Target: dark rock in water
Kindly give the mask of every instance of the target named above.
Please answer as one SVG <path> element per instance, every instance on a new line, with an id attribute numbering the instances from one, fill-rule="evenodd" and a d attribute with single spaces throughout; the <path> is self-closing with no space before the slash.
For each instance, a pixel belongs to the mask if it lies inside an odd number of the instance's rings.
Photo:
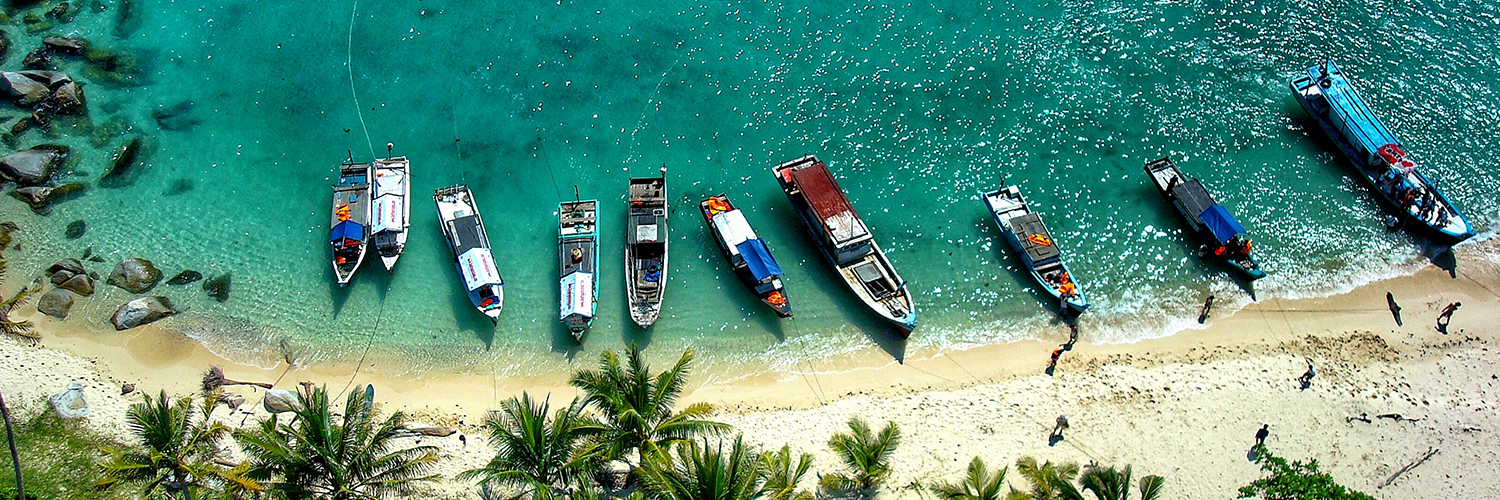
<path id="1" fill-rule="evenodd" d="M 10 133 L 13 135 L 19 135 L 30 129 L 32 125 L 32 122 L 28 116 L 22 116 L 16 120 L 16 122 L 11 126 Z"/>
<path id="2" fill-rule="evenodd" d="M 0 174 L 9 179 L 24 185 L 38 185 L 46 183 L 64 162 L 70 150 L 63 146 L 42 145 L 10 154 L 0 159 Z"/>
<path id="3" fill-rule="evenodd" d="M 49 275 L 54 274 L 60 271 L 67 271 L 76 274 L 82 274 L 87 272 L 79 260 L 69 258 L 56 262 L 46 270 Z"/>
<path id="4" fill-rule="evenodd" d="M 35 34 L 42 33 L 55 27 L 55 23 L 45 19 L 33 12 L 25 14 L 23 18 L 23 22 L 28 33 Z"/>
<path id="5" fill-rule="evenodd" d="M 95 48 L 90 50 L 85 54 L 85 58 L 88 63 L 82 70 L 85 75 L 95 82 L 118 86 L 136 85 L 142 83 L 140 72 L 137 68 L 137 59 L 131 52 L 123 50 L 108 50 Z"/>
<path id="6" fill-rule="evenodd" d="M 49 279 L 53 285 L 61 285 L 79 274 L 64 269 L 63 270 L 59 270 L 52 273 Z"/>
<path id="7" fill-rule="evenodd" d="M 105 262 L 105 259 L 100 255 L 95 255 L 91 256 L 86 259 L 92 262 Z"/>
<path id="8" fill-rule="evenodd" d="M 137 163 L 142 146 L 142 139 L 138 136 L 130 139 L 115 153 L 110 167 L 101 178 L 99 182 L 100 186 L 112 188 L 129 186 L 133 184 L 136 176 L 131 175 L 131 169 Z"/>
<path id="9" fill-rule="evenodd" d="M 52 100 L 56 105 L 56 109 L 59 114 L 84 114 L 86 111 L 86 99 L 82 87 L 75 82 L 70 81 L 60 85 L 53 93 Z"/>
<path id="10" fill-rule="evenodd" d="M 11 195 L 27 203 L 34 210 L 42 212 L 53 203 L 60 201 L 86 189 L 85 185 L 78 183 L 71 183 L 58 186 L 34 186 L 19 188 L 12 191 Z"/>
<path id="11" fill-rule="evenodd" d="M 69 2 L 61 2 L 52 9 L 47 12 L 46 17 L 65 23 L 72 21 L 73 15 Z"/>
<path id="12" fill-rule="evenodd" d="M 162 274 L 150 261 L 139 258 L 129 258 L 119 262 L 109 276 L 108 283 L 135 293 L 143 293 L 153 288 L 162 279 Z"/>
<path id="13" fill-rule="evenodd" d="M 56 68 L 52 61 L 52 51 L 45 49 L 38 49 L 27 54 L 23 59 L 23 67 L 32 70 L 51 70 Z"/>
<path id="14" fill-rule="evenodd" d="M 194 106 L 193 100 L 186 100 L 170 107 L 158 108 L 152 111 L 152 116 L 156 121 L 161 129 L 171 131 L 187 131 L 197 126 L 200 122 L 190 114 Z"/>
<path id="15" fill-rule="evenodd" d="M 37 78 L 32 74 L 45 73 L 51 73 L 43 71 L 24 71 L 22 72 L 0 72 L 0 84 L 21 106 L 30 106 L 45 99 L 50 96 L 49 78 Z"/>
<path id="16" fill-rule="evenodd" d="M 209 296 L 213 297 L 219 302 L 225 302 L 229 297 L 231 281 L 231 273 L 225 273 L 225 274 L 212 278 L 204 282 L 203 288 Z"/>
<path id="17" fill-rule="evenodd" d="M 95 126 L 90 134 L 90 144 L 97 148 L 102 148 L 115 138 L 123 134 L 123 133 L 132 126 L 119 116 L 113 116 L 101 124 Z"/>
<path id="18" fill-rule="evenodd" d="M 19 226 L 12 221 L 6 221 L 4 222 L 0 222 L 0 227 L 3 227 L 11 231 L 19 231 Z"/>
<path id="19" fill-rule="evenodd" d="M 114 31 L 115 36 L 119 38 L 127 38 L 135 32 L 141 25 L 141 21 L 134 0 L 117 0 L 115 7 L 117 16 Z"/>
<path id="20" fill-rule="evenodd" d="M 12 44 L 8 32 L 0 30 L 0 63 L 3 63 L 8 57 Z"/>
<path id="21" fill-rule="evenodd" d="M 55 289 L 48 292 L 41 297 L 37 304 L 37 308 L 38 312 L 60 319 L 65 319 L 74 303 L 74 298 L 68 291 L 60 289 Z"/>
<path id="22" fill-rule="evenodd" d="M 202 273 L 189 269 L 181 272 L 167 281 L 167 285 L 184 285 L 192 283 L 202 279 L 203 278 Z"/>
<path id="23" fill-rule="evenodd" d="M 117 331 L 129 329 L 151 323 L 177 313 L 168 297 L 155 296 L 153 297 L 143 297 L 132 300 L 120 306 L 110 319 Z"/>
<path id="24" fill-rule="evenodd" d="M 92 245 L 86 246 L 86 248 L 81 258 L 86 260 L 93 255 Z"/>
<path id="25" fill-rule="evenodd" d="M 83 220 L 77 220 L 70 223 L 66 228 L 65 235 L 68 239 L 76 239 L 82 236 L 86 231 L 86 222 Z"/>
<path id="26" fill-rule="evenodd" d="M 183 194 L 194 189 L 195 185 L 192 179 L 184 178 L 180 178 L 173 181 L 164 193 L 167 196 L 174 196 Z"/>
<path id="27" fill-rule="evenodd" d="M 77 38 L 54 36 L 44 38 L 43 43 L 46 47 L 62 53 L 77 55 L 82 55 L 89 49 L 89 42 L 81 38 Z"/>
<path id="28" fill-rule="evenodd" d="M 91 296 L 95 290 L 95 285 L 93 279 L 87 274 L 78 274 L 61 284 L 57 285 L 58 288 L 71 291 L 81 296 Z"/>

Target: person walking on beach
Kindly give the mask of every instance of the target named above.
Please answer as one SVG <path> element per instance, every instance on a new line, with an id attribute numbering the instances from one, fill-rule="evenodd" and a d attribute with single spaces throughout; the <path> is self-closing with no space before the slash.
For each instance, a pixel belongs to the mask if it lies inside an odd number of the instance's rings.
<path id="1" fill-rule="evenodd" d="M 1069 423 L 1065 415 L 1058 415 L 1055 426 L 1049 435 L 1049 439 L 1061 439 L 1063 436 L 1063 432 L 1069 428 Z"/>
<path id="2" fill-rule="evenodd" d="M 1069 323 L 1070 332 L 1068 341 L 1065 346 L 1067 350 L 1071 350 L 1072 346 L 1076 344 L 1079 336 L 1079 331 L 1077 323 Z"/>
<path id="3" fill-rule="evenodd" d="M 1316 376 L 1316 371 L 1314 366 L 1310 359 L 1304 358 L 1307 365 L 1307 371 L 1297 379 L 1301 385 L 1301 389 L 1305 390 L 1305 389 L 1309 388 L 1312 380 Z"/>
<path id="4" fill-rule="evenodd" d="M 1061 355 L 1064 351 L 1063 347 L 1059 347 L 1052 352 L 1047 368 L 1049 370 L 1055 369 Z"/>
<path id="5" fill-rule="evenodd" d="M 1203 324 L 1209 316 L 1211 311 L 1215 296 L 1211 294 L 1207 297 L 1198 317 L 1198 323 Z"/>
<path id="6" fill-rule="evenodd" d="M 1387 302 L 1394 319 L 1398 326 L 1403 326 L 1401 315 L 1401 307 L 1395 300 L 1391 292 L 1387 292 L 1386 295 Z"/>
<path id="7" fill-rule="evenodd" d="M 1461 306 L 1461 302 L 1453 302 L 1444 307 L 1441 311 L 1437 321 L 1437 330 L 1445 334 L 1447 333 L 1447 328 L 1455 311 Z"/>
<path id="8" fill-rule="evenodd" d="M 1261 428 L 1255 433 L 1256 446 L 1262 446 L 1265 440 L 1269 435 L 1268 424 L 1263 424 Z"/>

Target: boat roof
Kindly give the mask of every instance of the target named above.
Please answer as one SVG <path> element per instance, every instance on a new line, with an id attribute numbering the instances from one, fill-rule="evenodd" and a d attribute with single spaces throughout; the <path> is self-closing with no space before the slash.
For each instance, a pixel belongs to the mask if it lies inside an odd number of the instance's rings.
<path id="1" fill-rule="evenodd" d="M 772 256 L 762 240 L 756 239 L 743 241 L 734 247 L 743 257 L 753 277 L 757 280 L 763 280 L 769 277 L 783 274 L 782 270 Z"/>
<path id="2" fill-rule="evenodd" d="M 364 225 L 351 220 L 347 220 L 339 223 L 331 230 L 330 242 L 337 242 L 345 238 L 357 241 L 363 241 L 365 237 Z"/>
<path id="3" fill-rule="evenodd" d="M 1215 203 L 1199 180 L 1190 178 L 1184 182 L 1178 184 L 1171 189 L 1171 193 L 1182 205 L 1186 213 L 1191 214 L 1196 218 Z"/>
<path id="4" fill-rule="evenodd" d="M 1039 216 L 1035 213 L 1029 213 L 1013 218 L 1009 222 L 1019 241 L 1033 263 L 1040 263 L 1049 259 L 1059 258 L 1060 253 L 1055 242 Z"/>
<path id="5" fill-rule="evenodd" d="M 732 210 L 711 216 L 714 228 L 719 234 L 733 254 L 738 254 L 737 246 L 748 240 L 758 239 L 758 236 L 748 223 L 743 214 L 740 210 Z"/>
<path id="6" fill-rule="evenodd" d="M 484 248 L 488 246 L 487 238 L 484 234 L 480 217 L 476 214 L 463 216 L 453 219 L 450 223 L 454 240 L 453 243 L 456 253 L 463 254 L 473 248 Z"/>
<path id="7" fill-rule="evenodd" d="M 1322 73 L 1324 66 L 1314 66 L 1308 70 L 1309 74 L 1318 85 L 1341 122 L 1342 127 L 1355 143 L 1362 147 L 1366 156 L 1373 154 L 1378 148 L 1387 144 L 1400 144 L 1394 135 L 1381 123 L 1333 62 L 1326 62 L 1328 88 L 1323 88 L 1321 83 L 1325 77 Z"/>
<path id="8" fill-rule="evenodd" d="M 845 194 L 837 184 L 825 164 L 820 161 L 814 161 L 811 165 L 791 170 L 790 178 L 802 192 L 804 198 L 817 216 L 823 221 L 826 229 L 833 237 L 836 243 L 843 243 L 868 236 L 868 231 L 850 204 Z"/>
<path id="9" fill-rule="evenodd" d="M 648 178 L 631 178 L 629 188 L 629 201 L 633 203 L 640 202 L 653 202 L 657 203 L 664 202 L 665 196 L 665 179 L 662 177 L 652 177 Z"/>
<path id="10" fill-rule="evenodd" d="M 1199 214 L 1199 218 L 1203 221 L 1221 245 L 1226 243 L 1235 236 L 1246 232 L 1243 226 L 1221 205 L 1215 204 L 1209 207 Z"/>

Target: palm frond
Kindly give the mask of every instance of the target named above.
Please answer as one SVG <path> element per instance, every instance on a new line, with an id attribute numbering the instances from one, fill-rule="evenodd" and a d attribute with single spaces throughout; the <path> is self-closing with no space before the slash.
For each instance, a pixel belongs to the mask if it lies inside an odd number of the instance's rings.
<path id="1" fill-rule="evenodd" d="M 1164 484 L 1164 477 L 1156 475 L 1149 475 L 1141 478 L 1139 482 L 1139 500 L 1155 500 L 1160 494 Z"/>

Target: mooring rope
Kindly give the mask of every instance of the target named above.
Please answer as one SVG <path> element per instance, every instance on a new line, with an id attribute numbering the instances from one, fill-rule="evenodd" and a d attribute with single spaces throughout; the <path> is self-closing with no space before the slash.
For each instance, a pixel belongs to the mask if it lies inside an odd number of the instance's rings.
<path id="1" fill-rule="evenodd" d="M 351 19 L 349 24 L 346 48 L 346 65 L 350 85 L 351 93 L 360 123 L 367 142 L 367 146 L 370 151 L 371 158 L 375 158 L 373 144 L 363 115 L 361 106 L 355 88 L 353 71 L 352 66 L 352 36 L 357 12 L 358 0 L 355 0 L 351 12 Z"/>

